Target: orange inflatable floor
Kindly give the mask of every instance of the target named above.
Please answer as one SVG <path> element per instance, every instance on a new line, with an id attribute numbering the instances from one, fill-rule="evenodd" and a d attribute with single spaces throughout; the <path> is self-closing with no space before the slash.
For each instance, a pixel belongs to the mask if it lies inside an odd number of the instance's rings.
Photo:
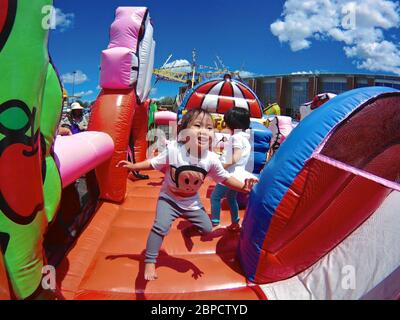
<path id="1" fill-rule="evenodd" d="M 157 199 L 163 176 L 159 172 L 150 171 L 150 180 L 128 181 L 127 198 L 122 205 L 102 203 L 91 221 L 57 269 L 57 280 L 65 299 L 122 299 L 126 300 L 145 299 L 187 300 L 192 299 L 204 300 L 209 299 L 244 300 L 264 298 L 257 287 L 247 283 L 236 257 L 236 249 L 240 234 L 229 232 L 225 228 L 230 222 L 230 213 L 225 209 L 221 215 L 221 226 L 210 235 L 187 238 L 182 235 L 182 230 L 191 224 L 181 218 L 175 222 L 169 234 L 165 237 L 157 265 L 158 281 L 146 282 L 143 277 L 144 263 L 144 252 L 148 234 L 154 219 Z M 201 188 L 201 196 L 207 212 L 210 212 L 210 194 L 213 185 L 208 182 Z M 245 212 L 241 211 L 241 218 Z"/>

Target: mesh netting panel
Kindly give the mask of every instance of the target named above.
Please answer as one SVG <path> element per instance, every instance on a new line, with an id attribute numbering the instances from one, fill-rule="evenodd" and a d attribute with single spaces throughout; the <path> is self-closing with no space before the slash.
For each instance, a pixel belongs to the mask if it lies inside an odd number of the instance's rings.
<path id="1" fill-rule="evenodd" d="M 321 154 L 354 167 L 368 172 L 390 181 L 400 183 L 400 98 L 399 94 L 392 95 L 380 98 L 365 106 L 339 126 L 328 141 L 321 152 Z M 380 155 L 380 161 L 367 169 L 365 167 L 373 160 Z"/>

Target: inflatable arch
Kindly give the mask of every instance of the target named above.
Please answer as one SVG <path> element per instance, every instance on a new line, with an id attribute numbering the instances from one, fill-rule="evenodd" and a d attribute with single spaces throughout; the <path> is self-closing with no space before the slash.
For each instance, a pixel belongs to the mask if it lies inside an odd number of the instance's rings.
<path id="1" fill-rule="evenodd" d="M 268 284 L 264 287 L 266 295 L 281 299 L 300 298 L 328 299 L 362 298 L 378 285 L 388 285 L 390 281 L 388 276 L 400 267 L 399 228 L 400 187 L 399 182 L 400 164 L 400 93 L 388 88 L 374 87 L 359 89 L 342 94 L 315 111 L 298 125 L 265 168 L 261 175 L 260 182 L 251 193 L 240 242 L 239 255 L 244 272 L 250 281 L 260 284 Z M 347 265 L 354 266 L 358 275 L 357 290 L 340 289 L 340 274 Z M 379 113 L 379 125 L 372 125 L 375 121 Z M 400 278 L 397 273 L 397 289 Z"/>

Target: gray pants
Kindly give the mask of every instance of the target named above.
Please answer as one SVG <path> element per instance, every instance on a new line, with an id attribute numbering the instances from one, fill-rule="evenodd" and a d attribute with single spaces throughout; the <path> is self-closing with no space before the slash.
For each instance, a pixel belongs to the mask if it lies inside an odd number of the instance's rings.
<path id="1" fill-rule="evenodd" d="M 212 225 L 210 220 L 204 209 L 193 211 L 184 210 L 177 206 L 175 203 L 168 199 L 163 198 L 159 198 L 157 205 L 156 218 L 148 238 L 147 242 L 145 263 L 155 263 L 164 238 L 168 233 L 173 222 L 178 218 L 184 218 L 188 220 L 203 233 L 208 233 L 212 232 Z"/>

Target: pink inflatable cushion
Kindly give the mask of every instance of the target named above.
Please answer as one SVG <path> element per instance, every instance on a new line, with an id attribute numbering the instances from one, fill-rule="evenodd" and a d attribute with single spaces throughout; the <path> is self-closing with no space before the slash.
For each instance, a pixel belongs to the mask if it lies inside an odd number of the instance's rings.
<path id="1" fill-rule="evenodd" d="M 108 48 L 123 47 L 128 48 L 137 53 L 138 38 L 141 26 L 142 26 L 143 20 L 147 12 L 147 8 L 143 7 L 119 7 L 116 11 L 116 17 L 114 22 L 112 23 L 110 31 L 110 43 Z"/>
<path id="2" fill-rule="evenodd" d="M 137 80 L 137 76 L 138 60 L 135 54 L 130 49 L 118 47 L 120 48 L 113 48 L 102 51 L 101 59 L 101 63 L 100 84 L 103 89 L 127 89 L 132 87 Z"/>
<path id="3" fill-rule="evenodd" d="M 280 138 L 278 142 L 283 143 L 285 139 L 289 136 L 293 129 L 292 120 L 292 118 L 288 116 L 276 116 L 270 123 L 269 128 L 272 132 L 273 134 L 272 141 L 275 141 L 278 135 L 278 131 L 280 134 Z M 279 126 L 279 131 L 278 129 Z"/>
<path id="4" fill-rule="evenodd" d="M 156 126 L 163 125 L 168 125 L 171 123 L 169 122 L 176 123 L 177 121 L 177 114 L 173 112 L 169 111 L 161 111 L 155 113 L 155 122 Z"/>
<path id="5" fill-rule="evenodd" d="M 63 188 L 64 188 L 75 181 L 84 174 L 92 170 L 111 157 L 114 151 L 114 144 L 112 139 L 108 134 L 100 132 L 85 132 L 69 136 L 57 136 L 54 146 L 55 159 L 60 173 Z"/>

